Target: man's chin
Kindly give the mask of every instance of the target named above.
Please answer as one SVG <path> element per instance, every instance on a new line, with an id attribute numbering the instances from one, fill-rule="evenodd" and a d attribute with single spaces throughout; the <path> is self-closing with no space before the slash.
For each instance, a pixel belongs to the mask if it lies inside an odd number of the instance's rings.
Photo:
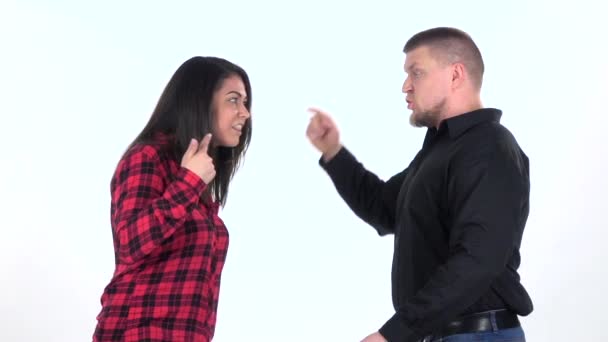
<path id="1" fill-rule="evenodd" d="M 438 114 L 434 112 L 419 112 L 413 111 L 410 117 L 410 124 L 414 127 L 420 128 L 421 127 L 427 128 L 431 128 L 436 126 L 436 119 L 438 116 Z"/>
<path id="2" fill-rule="evenodd" d="M 417 114 L 414 110 L 410 115 L 409 119 L 410 125 L 417 128 L 421 127 L 425 127 L 424 123 L 422 122 L 418 116 L 418 112 Z"/>

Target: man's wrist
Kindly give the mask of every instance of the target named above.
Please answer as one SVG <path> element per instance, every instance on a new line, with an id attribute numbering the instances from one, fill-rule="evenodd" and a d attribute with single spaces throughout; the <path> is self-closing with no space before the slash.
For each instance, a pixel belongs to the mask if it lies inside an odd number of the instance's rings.
<path id="1" fill-rule="evenodd" d="M 322 158 L 325 163 L 326 163 L 332 160 L 339 152 L 342 148 L 342 144 L 338 144 L 337 146 L 322 154 Z"/>

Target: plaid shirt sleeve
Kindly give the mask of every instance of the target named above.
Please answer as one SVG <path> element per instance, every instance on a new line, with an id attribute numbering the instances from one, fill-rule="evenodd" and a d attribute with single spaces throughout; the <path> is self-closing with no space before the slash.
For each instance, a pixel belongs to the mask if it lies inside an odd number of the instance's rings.
<path id="1" fill-rule="evenodd" d="M 182 226 L 191 208 L 198 203 L 200 196 L 207 186 L 200 177 L 188 169 L 181 167 L 176 175 L 168 182 L 167 172 L 163 168 L 157 151 L 151 145 L 132 150 L 119 164 L 112 185 L 112 196 L 117 199 L 116 206 L 112 211 L 112 225 L 117 242 L 116 257 L 120 264 L 132 264 L 142 260 L 159 246 L 174 233 L 177 228 Z"/>

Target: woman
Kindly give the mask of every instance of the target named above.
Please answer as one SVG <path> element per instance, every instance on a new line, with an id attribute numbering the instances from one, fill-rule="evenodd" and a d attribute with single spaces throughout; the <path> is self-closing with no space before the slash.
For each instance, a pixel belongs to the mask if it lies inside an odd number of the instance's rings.
<path id="1" fill-rule="evenodd" d="M 102 309 L 97 318 L 98 323 L 93 337 L 94 341 L 210 341 L 214 334 L 221 274 L 228 246 L 228 232 L 218 214 L 218 206 L 225 205 L 230 182 L 246 151 L 251 138 L 252 125 L 250 116 L 251 100 L 251 88 L 247 74 L 243 69 L 226 60 L 214 57 L 193 57 L 179 67 L 165 88 L 147 125 L 127 150 L 118 164 L 111 182 L 111 218 L 115 255 L 115 271 L 101 298 Z"/>

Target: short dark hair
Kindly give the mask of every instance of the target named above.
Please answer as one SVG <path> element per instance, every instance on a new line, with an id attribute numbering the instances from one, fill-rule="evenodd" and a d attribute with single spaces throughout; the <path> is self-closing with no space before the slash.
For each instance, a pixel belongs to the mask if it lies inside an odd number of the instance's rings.
<path id="1" fill-rule="evenodd" d="M 165 87 L 148 122 L 140 133 L 130 145 L 127 151 L 134 146 L 139 144 L 154 143 L 155 138 L 158 133 L 169 135 L 171 139 L 167 152 L 179 163 L 193 137 L 200 141 L 206 134 L 211 132 L 215 119 L 212 106 L 214 92 L 221 87 L 225 79 L 235 75 L 241 78 L 247 93 L 248 100 L 244 105 L 251 112 L 252 98 L 250 79 L 243 68 L 225 59 L 211 56 L 207 57 L 195 56 L 184 62 L 175 72 Z M 250 117 L 246 122 L 242 130 L 242 134 L 238 145 L 233 148 L 210 145 L 209 154 L 213 158 L 216 170 L 216 175 L 209 188 L 209 194 L 223 206 L 226 202 L 229 184 L 245 154 L 250 143 L 252 132 L 252 118 Z"/>
<path id="2" fill-rule="evenodd" d="M 407 53 L 417 48 L 424 46 L 429 47 L 433 56 L 443 63 L 453 63 L 458 62 L 463 63 L 468 72 L 471 76 L 476 86 L 481 89 L 484 70 L 484 64 L 481 53 L 477 46 L 469 34 L 459 29 L 448 27 L 436 27 L 417 33 L 408 40 L 404 47 L 403 52 Z"/>

